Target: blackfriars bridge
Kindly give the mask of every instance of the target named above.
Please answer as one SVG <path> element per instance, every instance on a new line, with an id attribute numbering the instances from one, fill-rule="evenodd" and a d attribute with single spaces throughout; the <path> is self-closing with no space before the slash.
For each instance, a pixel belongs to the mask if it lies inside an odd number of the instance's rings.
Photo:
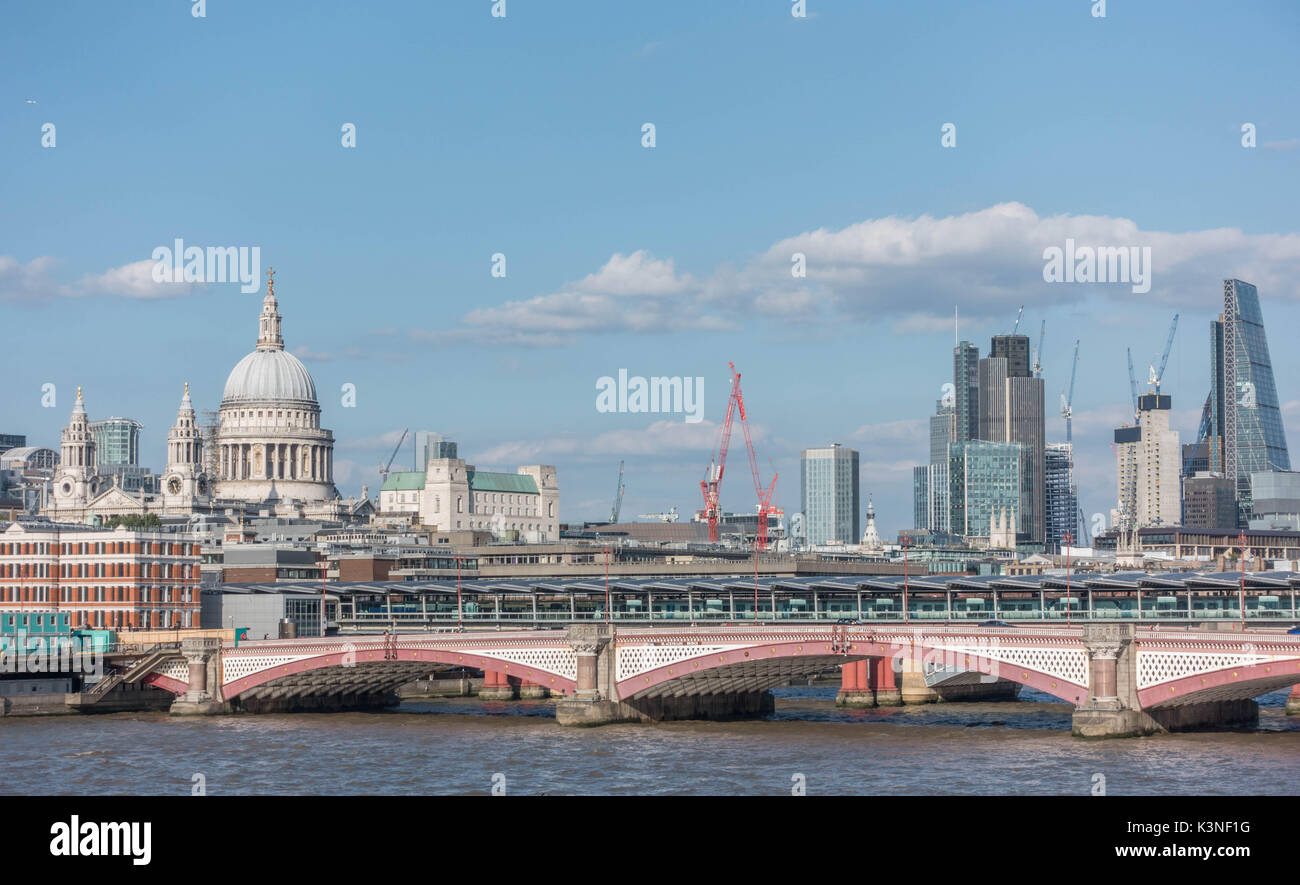
<path id="1" fill-rule="evenodd" d="M 842 704 L 870 705 L 1003 695 L 1011 697 L 1024 685 L 1073 705 L 1072 732 L 1080 737 L 1108 737 L 1254 723 L 1259 712 L 1254 697 L 1300 684 L 1300 636 L 1269 627 L 1237 632 L 1089 622 L 1038 626 L 866 624 L 626 627 L 603 623 L 570 624 L 567 628 L 342 636 L 228 643 L 211 637 L 183 639 L 178 646 L 155 651 L 130 669 L 133 680 L 174 693 L 173 714 L 323 710 L 392 704 L 398 687 L 441 669 L 471 669 L 485 672 L 483 697 L 557 695 L 556 718 L 561 725 L 761 715 L 772 710 L 770 689 L 839 667 Z M 1296 690 L 1287 706 L 1290 713 L 1300 704 Z"/>

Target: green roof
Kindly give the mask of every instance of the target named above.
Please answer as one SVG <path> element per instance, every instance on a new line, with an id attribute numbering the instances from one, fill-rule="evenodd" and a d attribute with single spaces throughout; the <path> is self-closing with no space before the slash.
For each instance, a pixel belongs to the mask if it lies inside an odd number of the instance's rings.
<path id="1" fill-rule="evenodd" d="M 412 472 L 390 472 L 381 487 L 381 491 L 399 491 L 422 490 L 426 483 L 426 472 Z"/>
<path id="2" fill-rule="evenodd" d="M 484 492 L 498 492 L 538 494 L 538 489 L 533 477 L 528 475 L 477 471 L 467 471 L 470 490 Z"/>

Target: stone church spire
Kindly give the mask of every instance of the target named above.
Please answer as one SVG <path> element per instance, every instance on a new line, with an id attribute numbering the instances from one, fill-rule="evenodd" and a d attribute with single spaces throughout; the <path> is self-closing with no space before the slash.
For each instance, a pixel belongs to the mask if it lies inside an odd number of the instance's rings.
<path id="1" fill-rule="evenodd" d="M 281 315 L 278 310 L 278 303 L 274 294 L 274 268 L 268 268 L 267 275 L 267 290 L 259 320 L 259 335 L 257 343 L 257 350 L 283 350 L 284 346 L 281 328 Z"/>
<path id="2" fill-rule="evenodd" d="M 90 429 L 82 395 L 82 390 L 80 385 L 77 390 L 77 396 L 69 423 L 61 434 L 61 466 L 73 468 L 92 469 L 96 466 L 96 446 L 94 436 Z"/>

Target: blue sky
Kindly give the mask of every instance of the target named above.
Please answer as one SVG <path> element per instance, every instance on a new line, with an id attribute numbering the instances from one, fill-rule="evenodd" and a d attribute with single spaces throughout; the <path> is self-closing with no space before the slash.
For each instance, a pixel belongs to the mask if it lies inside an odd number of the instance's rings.
<path id="1" fill-rule="evenodd" d="M 1067 380 L 1074 337 L 1082 339 L 1075 426 L 1084 510 L 1107 511 L 1115 498 L 1109 430 L 1128 413 L 1127 345 L 1141 367 L 1156 357 L 1174 311 L 1182 316 L 1166 382 L 1186 441 L 1208 386 L 1208 324 L 1219 311 L 1222 278 L 1235 275 L 1259 285 L 1288 430 L 1300 414 L 1299 360 L 1290 344 L 1299 302 L 1300 7 L 1292 2 L 1116 2 L 1094 19 L 1090 2 L 872 3 L 807 0 L 808 18 L 792 18 L 789 2 L 508 2 L 506 19 L 492 18 L 490 0 L 363 4 L 210 0 L 201 20 L 184 0 L 5 5 L 0 22 L 0 303 L 6 334 L 0 428 L 54 446 L 80 383 L 92 418 L 126 414 L 145 422 L 145 460 L 159 469 L 184 380 L 201 408 L 216 408 L 228 369 L 254 345 L 259 298 L 230 283 L 195 287 L 142 285 L 138 272 L 157 245 L 257 245 L 276 273 L 287 344 L 314 373 L 345 495 L 371 484 L 404 427 L 442 431 L 481 469 L 550 462 L 560 467 L 563 519 L 607 516 L 620 460 L 627 460 L 625 515 L 699 506 L 699 486 L 725 406 L 728 359 L 740 368 L 764 474 L 779 470 L 778 504 L 798 510 L 798 451 L 835 441 L 861 449 L 863 494 L 873 492 L 884 534 L 911 525 L 910 466 L 927 458 L 926 420 L 951 373 L 952 307 L 982 352 L 1025 304 L 1024 331 L 1048 322 L 1043 358 L 1050 415 Z M 1043 283 L 1041 250 L 1071 234 L 1095 244 L 1153 246 L 1153 289 Z M 634 375 L 704 376 L 706 422 L 686 426 L 680 415 L 598 414 L 595 380 L 622 367 Z M 726 509 L 752 510 L 755 494 L 738 444 L 721 495 Z M 808 254 L 808 278 L 790 277 L 791 252 Z M 42 383 L 59 388 L 57 407 L 41 408 Z M 342 384 L 357 385 L 357 407 L 340 407 Z M 355 123 L 357 147 L 341 147 L 340 126 Z M 940 126 L 955 123 L 957 147 L 941 147 Z M 1255 124 L 1258 147 L 1242 147 L 1242 124 Z M 495 252 L 507 256 L 507 277 L 490 276 Z M 641 147 L 643 123 L 655 123 L 657 146 Z M 56 124 L 57 146 L 40 146 L 45 122 Z M 1049 439 L 1064 437 L 1060 418 L 1048 418 Z"/>

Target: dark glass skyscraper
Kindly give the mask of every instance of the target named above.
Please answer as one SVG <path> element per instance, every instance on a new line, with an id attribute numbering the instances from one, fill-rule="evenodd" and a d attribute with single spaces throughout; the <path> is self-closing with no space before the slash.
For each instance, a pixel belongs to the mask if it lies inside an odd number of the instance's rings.
<path id="1" fill-rule="evenodd" d="M 954 408 L 956 416 L 955 442 L 962 442 L 978 438 L 978 378 L 979 348 L 967 341 L 962 341 L 954 347 Z"/>
<path id="2" fill-rule="evenodd" d="M 1207 443 L 1208 468 L 1235 480 L 1240 525 L 1245 525 L 1251 510 L 1251 473 L 1290 470 L 1290 461 L 1257 289 L 1249 283 L 1231 279 L 1224 281 L 1224 311 L 1212 325 L 1212 352 L 1211 391 L 1199 441 Z"/>

